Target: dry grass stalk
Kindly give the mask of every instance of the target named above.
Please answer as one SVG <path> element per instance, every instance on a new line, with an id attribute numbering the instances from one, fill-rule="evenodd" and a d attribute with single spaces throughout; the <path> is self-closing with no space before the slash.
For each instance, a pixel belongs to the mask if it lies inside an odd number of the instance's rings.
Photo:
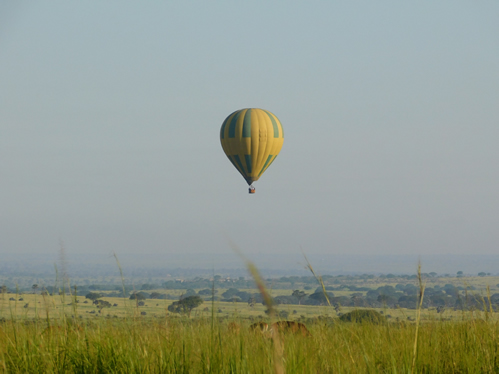
<path id="1" fill-rule="evenodd" d="M 314 270 L 312 266 L 308 260 L 305 254 L 302 252 L 305 259 L 307 263 L 307 267 L 311 272 L 322 288 L 323 293 L 329 306 L 331 306 L 331 304 L 323 281 L 321 276 L 317 274 Z"/>
<path id="2" fill-rule="evenodd" d="M 414 372 L 417 354 L 418 338 L 419 327 L 420 323 L 422 306 L 424 294 L 426 283 L 423 284 L 422 280 L 421 269 L 421 264 L 419 261 L 418 268 L 418 278 L 420 293 L 420 299 L 418 304 L 416 320 L 415 334 L 415 338 L 413 352 L 413 357 L 411 369 L 411 374 Z"/>
<path id="3" fill-rule="evenodd" d="M 235 243 L 230 240 L 228 241 L 232 249 L 244 260 L 247 267 L 257 286 L 257 287 L 263 298 L 271 319 L 275 318 L 275 310 L 273 306 L 273 301 L 257 268 L 253 263 L 246 258 Z M 284 357 L 284 351 L 283 342 L 278 331 L 272 335 L 273 347 L 273 352 L 274 372 L 277 374 L 285 374 Z"/>

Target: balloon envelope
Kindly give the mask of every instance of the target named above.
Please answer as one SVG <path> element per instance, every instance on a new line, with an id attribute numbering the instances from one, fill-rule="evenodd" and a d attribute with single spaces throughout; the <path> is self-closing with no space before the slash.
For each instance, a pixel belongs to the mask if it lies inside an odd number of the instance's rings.
<path id="1" fill-rule="evenodd" d="M 235 111 L 226 118 L 221 127 L 220 134 L 221 145 L 226 155 L 232 163 L 250 185 L 260 177 L 275 159 L 282 147 L 284 139 L 282 125 L 275 115 L 268 111 L 260 109 L 250 108 Z"/>

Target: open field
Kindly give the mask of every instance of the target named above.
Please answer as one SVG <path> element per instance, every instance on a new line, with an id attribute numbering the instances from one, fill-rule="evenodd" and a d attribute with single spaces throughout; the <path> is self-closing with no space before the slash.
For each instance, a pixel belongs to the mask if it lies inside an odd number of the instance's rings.
<path id="1" fill-rule="evenodd" d="M 249 281 L 222 281 L 216 285 L 213 280 L 205 279 L 203 284 L 205 288 L 212 283 L 213 289 L 191 289 L 197 283 L 186 281 L 180 284 L 174 284 L 176 288 L 147 288 L 146 299 L 139 302 L 128 297 L 134 293 L 144 292 L 128 286 L 123 298 L 124 285 L 110 286 L 115 291 L 107 291 L 100 286 L 90 286 L 90 290 L 80 287 L 77 293 L 68 286 L 65 293 L 50 295 L 43 289 L 0 293 L 0 318 L 8 319 L 57 318 L 64 316 L 74 316 L 80 319 L 119 318 L 141 315 L 153 318 L 163 318 L 169 315 L 168 306 L 187 292 L 203 294 L 204 303 L 193 311 L 193 317 L 207 317 L 212 315 L 225 318 L 264 319 L 267 307 L 260 301 L 251 304 L 239 298 L 238 302 L 230 302 L 233 297 L 223 297 L 231 290 L 237 291 L 236 295 L 244 294 L 247 298 L 260 292 L 255 288 L 248 288 Z M 302 277 L 285 277 L 267 280 L 270 285 L 269 293 L 277 302 L 276 309 L 285 314 L 287 319 L 309 319 L 324 316 L 335 318 L 358 307 L 368 307 L 383 314 L 389 319 L 412 321 L 416 316 L 418 281 L 413 276 L 408 279 L 397 277 L 324 277 L 324 283 L 331 297 L 331 304 L 336 308 L 328 307 L 325 298 L 314 305 L 304 305 L 313 292 L 323 294 L 316 280 Z M 423 322 L 437 319 L 452 320 L 460 320 L 464 311 L 471 312 L 486 308 L 494 317 L 499 310 L 499 277 L 495 276 L 485 277 L 428 277 L 424 279 L 425 287 L 425 295 L 421 318 Z M 302 304 L 296 299 L 290 301 L 290 296 L 294 289 L 307 295 Z M 86 296 L 96 292 L 100 300 L 107 303 L 107 307 L 100 307 Z M 413 295 L 414 301 L 403 304 L 397 298 L 401 295 Z M 471 298 L 475 303 L 469 309 L 456 304 L 460 301 L 468 305 Z M 395 297 L 378 299 L 386 293 Z M 210 301 L 213 291 L 215 296 L 215 302 Z M 369 299 L 369 293 L 374 293 L 373 298 Z M 492 305 L 489 305 L 489 299 L 492 295 Z M 442 295 L 435 299 L 435 293 Z M 119 297 L 117 291 L 121 289 Z"/>
<path id="2" fill-rule="evenodd" d="M 305 323 L 311 333 L 311 337 L 289 334 L 265 334 L 250 332 L 249 325 L 256 320 L 272 321 L 261 303 L 251 306 L 246 303 L 214 301 L 206 302 L 194 309 L 190 317 L 169 312 L 168 307 L 174 300 L 147 299 L 141 307 L 135 299 L 102 296 L 112 307 L 99 308 L 83 296 L 27 294 L 4 294 L 0 298 L 0 372 L 36 373 L 113 372 L 136 373 L 366 373 L 499 373 L 499 314 L 492 310 L 451 310 L 438 314 L 434 308 L 421 309 L 421 321 L 417 323 L 417 309 L 393 308 L 373 308 L 388 318 L 382 324 L 343 322 L 337 317 L 355 308 L 306 305 L 279 305 L 277 310 L 289 312 L 287 319 Z M 273 295 L 278 295 L 281 290 L 273 290 Z"/>
<path id="3" fill-rule="evenodd" d="M 388 373 L 497 373 L 499 369 L 499 322 L 486 315 L 463 314 L 463 320 L 451 322 L 435 320 L 423 323 L 419 328 L 415 355 L 416 324 L 404 322 L 382 324 L 334 322 L 330 323 L 317 321 L 308 325 L 312 337 L 288 334 L 272 337 L 250 332 L 248 320 L 234 318 L 227 321 L 209 317 L 185 318 L 155 318 L 140 316 L 125 318 L 96 318 L 82 321 L 62 318 L 53 320 L 35 319 L 7 320 L 0 324 L 0 372 L 11 373 L 72 373 L 76 372 L 173 373 L 366 373 L 374 372 Z M 235 321 L 241 326 L 237 332 L 229 328 L 229 322 Z"/>
<path id="4" fill-rule="evenodd" d="M 145 300 L 143 306 L 139 306 L 136 301 L 117 297 L 104 297 L 99 299 L 109 302 L 112 306 L 100 309 L 89 300 L 84 297 L 75 297 L 75 304 L 71 296 L 46 296 L 31 294 L 14 295 L 8 294 L 0 298 L 0 318 L 20 320 L 45 319 L 57 319 L 76 316 L 80 319 L 124 318 L 135 316 L 143 316 L 151 319 L 174 318 L 178 316 L 166 310 L 173 301 L 169 300 L 153 299 Z M 265 306 L 260 303 L 250 307 L 247 303 L 216 301 L 212 303 L 208 301 L 192 311 L 192 318 L 208 318 L 214 314 L 217 318 L 234 319 L 266 319 Z M 356 309 L 355 307 L 342 307 L 337 310 L 328 306 L 300 305 L 278 305 L 277 309 L 288 313 L 287 319 L 292 320 L 314 319 L 320 316 L 325 316 L 333 318 Z M 460 320 L 480 316 L 484 313 L 476 311 L 447 310 L 443 313 L 437 313 L 435 308 L 421 310 L 421 322 L 440 320 Z M 417 309 L 397 308 L 369 308 L 377 311 L 391 319 L 398 321 L 415 321 Z M 489 318 L 499 320 L 499 311 L 488 312 Z"/>
<path id="5" fill-rule="evenodd" d="M 243 301 L 241 297 L 253 298 L 261 292 L 243 280 L 199 280 L 195 282 L 165 283 L 162 289 L 144 283 L 137 291 L 122 283 L 121 287 L 92 285 L 80 294 L 68 291 L 51 294 L 44 288 L 0 293 L 0 372 L 71 373 L 75 372 L 174 373 L 447 373 L 499 373 L 499 311 L 498 304 L 499 278 L 491 276 L 466 278 L 428 277 L 423 281 L 426 292 L 421 305 L 417 296 L 423 283 L 411 276 L 404 278 L 390 277 L 326 277 L 320 288 L 308 278 L 282 278 L 270 281 L 272 288 L 268 290 L 275 302 L 273 307 L 278 314 L 270 317 L 266 302 Z M 249 326 L 256 321 L 272 322 L 278 320 L 302 322 L 311 333 L 310 337 L 286 333 L 278 334 L 271 329 L 263 334 L 250 331 Z M 171 312 L 168 307 L 187 293 L 204 297 L 203 303 L 193 309 L 190 315 Z M 360 309 L 379 312 L 380 321 L 347 322 L 343 317 L 360 307 L 353 300 L 372 305 Z M 304 305 L 290 296 L 297 291 L 304 293 L 303 303 L 315 301 L 315 305 Z M 331 307 L 325 300 L 312 298 L 324 294 L 322 286 L 331 294 Z M 408 307 L 402 307 L 398 304 L 408 296 L 413 298 Z M 148 297 L 139 300 L 140 292 Z M 190 288 L 199 283 L 201 288 Z M 204 288 L 211 283 L 212 289 Z"/>

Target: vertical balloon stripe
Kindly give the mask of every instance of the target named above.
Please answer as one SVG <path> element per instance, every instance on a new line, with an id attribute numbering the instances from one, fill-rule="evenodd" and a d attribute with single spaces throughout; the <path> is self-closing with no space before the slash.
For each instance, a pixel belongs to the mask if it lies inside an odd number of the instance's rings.
<path id="1" fill-rule="evenodd" d="M 264 171 L 269 168 L 276 158 L 277 156 L 276 154 L 269 163 L 265 169 L 264 167 L 264 170 L 262 171 Z"/>
<path id="2" fill-rule="evenodd" d="M 251 156 L 247 154 L 245 155 L 243 156 L 245 156 L 246 166 L 247 166 L 248 174 L 252 173 L 252 169 Z"/>
<path id="3" fill-rule="evenodd" d="M 233 155 L 233 157 L 235 160 L 240 169 L 240 170 L 244 177 L 245 173 L 246 174 L 240 158 L 239 155 L 235 154 L 237 155 Z"/>
<path id="4" fill-rule="evenodd" d="M 240 171 L 241 174 L 244 174 L 242 170 L 239 169 L 239 167 L 234 160 L 232 156 L 228 156 L 229 159 L 234 166 L 238 171 Z"/>
<path id="5" fill-rule="evenodd" d="M 235 138 L 235 133 L 236 129 L 237 121 L 241 113 L 241 111 L 237 111 L 237 112 L 232 118 L 230 122 L 229 131 L 229 138 Z"/>
<path id="6" fill-rule="evenodd" d="M 267 111 L 264 110 L 264 111 L 268 116 L 270 119 L 271 120 L 274 132 L 274 138 L 278 138 L 279 136 L 279 128 L 273 115 Z"/>
<path id="7" fill-rule="evenodd" d="M 227 122 L 228 124 L 229 118 L 230 118 L 232 114 L 228 116 L 223 123 L 221 129 L 220 133 L 221 139 L 224 139 L 225 137 L 225 129 Z"/>
<path id="8" fill-rule="evenodd" d="M 251 137 L 251 109 L 248 109 L 245 113 L 243 122 L 242 137 L 245 138 L 247 137 Z"/>
<path id="9" fill-rule="evenodd" d="M 260 171 L 258 175 L 259 176 L 263 173 L 273 156 L 274 155 L 269 155 L 264 165 Z"/>

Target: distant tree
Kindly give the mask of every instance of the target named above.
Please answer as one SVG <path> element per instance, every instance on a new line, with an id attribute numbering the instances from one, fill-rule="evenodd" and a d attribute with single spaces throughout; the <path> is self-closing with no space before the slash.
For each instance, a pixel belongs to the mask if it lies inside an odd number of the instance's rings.
<path id="1" fill-rule="evenodd" d="M 168 306 L 168 310 L 175 313 L 187 313 L 190 318 L 191 311 L 195 308 L 202 304 L 204 302 L 201 298 L 200 296 L 194 295 L 196 296 L 191 296 L 187 297 L 175 302 Z"/>
<path id="2" fill-rule="evenodd" d="M 292 296 L 296 297 L 298 300 L 300 305 L 303 298 L 306 297 L 307 294 L 303 291 L 298 290 L 294 290 L 292 293 Z"/>
<path id="3" fill-rule="evenodd" d="M 229 288 L 228 290 L 223 293 L 222 292 L 222 297 L 229 299 L 235 296 L 237 295 L 235 294 L 239 293 L 239 290 L 236 288 Z"/>
<path id="4" fill-rule="evenodd" d="M 131 294 L 129 299 L 132 300 L 144 300 L 146 299 L 146 295 L 144 293 L 140 292 L 135 292 Z"/>
<path id="5" fill-rule="evenodd" d="M 33 293 L 36 293 L 38 289 L 38 284 L 33 284 L 32 287 Z"/>
<path id="6" fill-rule="evenodd" d="M 151 299 L 158 299 L 163 295 L 157 292 L 152 292 L 150 296 Z"/>
<path id="7" fill-rule="evenodd" d="M 362 293 L 352 293 L 351 296 L 351 304 L 356 307 L 368 306 L 367 300 L 364 299 Z"/>
<path id="8" fill-rule="evenodd" d="M 387 285 L 385 286 L 378 287 L 377 291 L 381 294 L 386 295 L 392 295 L 396 293 L 396 288 L 390 285 Z"/>
<path id="9" fill-rule="evenodd" d="M 308 299 L 310 299 L 318 302 L 322 304 L 327 304 L 327 300 L 326 296 L 322 290 L 320 292 L 316 292 L 308 296 Z M 332 293 L 327 293 L 327 295 L 329 299 L 330 302 L 333 297 L 334 299 L 334 294 Z"/>
<path id="10" fill-rule="evenodd" d="M 414 309 L 417 307 L 419 299 L 417 295 L 406 295 L 399 297 L 398 301 L 397 301 L 399 306 L 403 308 Z"/>
<path id="11" fill-rule="evenodd" d="M 290 295 L 280 295 L 275 297 L 274 296 L 273 300 L 276 305 L 281 304 L 296 304 L 297 299 L 294 296 Z"/>
<path id="12" fill-rule="evenodd" d="M 412 284 L 408 284 L 404 287 L 403 292 L 407 295 L 414 295 L 418 293 L 419 292 L 419 288 Z"/>
<path id="13" fill-rule="evenodd" d="M 429 299 L 431 303 L 431 305 L 439 307 L 444 306 L 445 306 L 446 302 L 445 300 L 445 296 L 441 295 L 432 295 L 434 296 L 430 296 Z"/>
<path id="14" fill-rule="evenodd" d="M 187 297 L 196 295 L 197 293 L 194 289 L 190 288 L 188 289 L 187 289 L 185 293 L 183 295 L 184 298 Z"/>
<path id="15" fill-rule="evenodd" d="M 250 297 L 248 300 L 248 305 L 252 308 L 253 308 L 256 302 L 256 301 L 255 297 Z"/>
<path id="16" fill-rule="evenodd" d="M 451 284 L 446 284 L 444 287 L 444 291 L 449 295 L 453 296 L 457 296 L 459 293 L 459 292 L 458 288 Z"/>
<path id="17" fill-rule="evenodd" d="M 102 294 L 98 293 L 91 292 L 89 293 L 85 296 L 86 299 L 95 300 L 96 300 L 102 297 Z"/>
<path id="18" fill-rule="evenodd" d="M 464 273 L 463 275 L 463 271 L 458 271 L 457 273 L 457 277 L 463 277 Z"/>
<path id="19" fill-rule="evenodd" d="M 159 286 L 158 285 L 146 283 L 147 284 L 143 284 L 140 289 L 143 290 L 150 290 L 159 288 Z"/>
<path id="20" fill-rule="evenodd" d="M 2 285 L 0 289 L 0 293 L 7 293 L 7 287 L 4 285 Z"/>
<path id="21" fill-rule="evenodd" d="M 366 299 L 371 300 L 369 301 L 377 300 L 377 298 L 380 294 L 381 293 L 377 290 L 371 290 L 366 293 Z"/>
<path id="22" fill-rule="evenodd" d="M 381 294 L 377 297 L 377 301 L 380 303 L 384 305 L 388 305 L 390 306 L 394 304 L 397 300 L 396 298 L 390 295 Z"/>
<path id="23" fill-rule="evenodd" d="M 198 292 L 198 296 L 199 295 L 205 296 L 212 295 L 213 291 L 212 289 L 203 289 Z M 215 293 L 217 292 L 215 289 Z"/>
<path id="24" fill-rule="evenodd" d="M 487 274 L 484 272 L 480 272 L 479 271 L 478 276 L 482 277 L 485 277 Z"/>

